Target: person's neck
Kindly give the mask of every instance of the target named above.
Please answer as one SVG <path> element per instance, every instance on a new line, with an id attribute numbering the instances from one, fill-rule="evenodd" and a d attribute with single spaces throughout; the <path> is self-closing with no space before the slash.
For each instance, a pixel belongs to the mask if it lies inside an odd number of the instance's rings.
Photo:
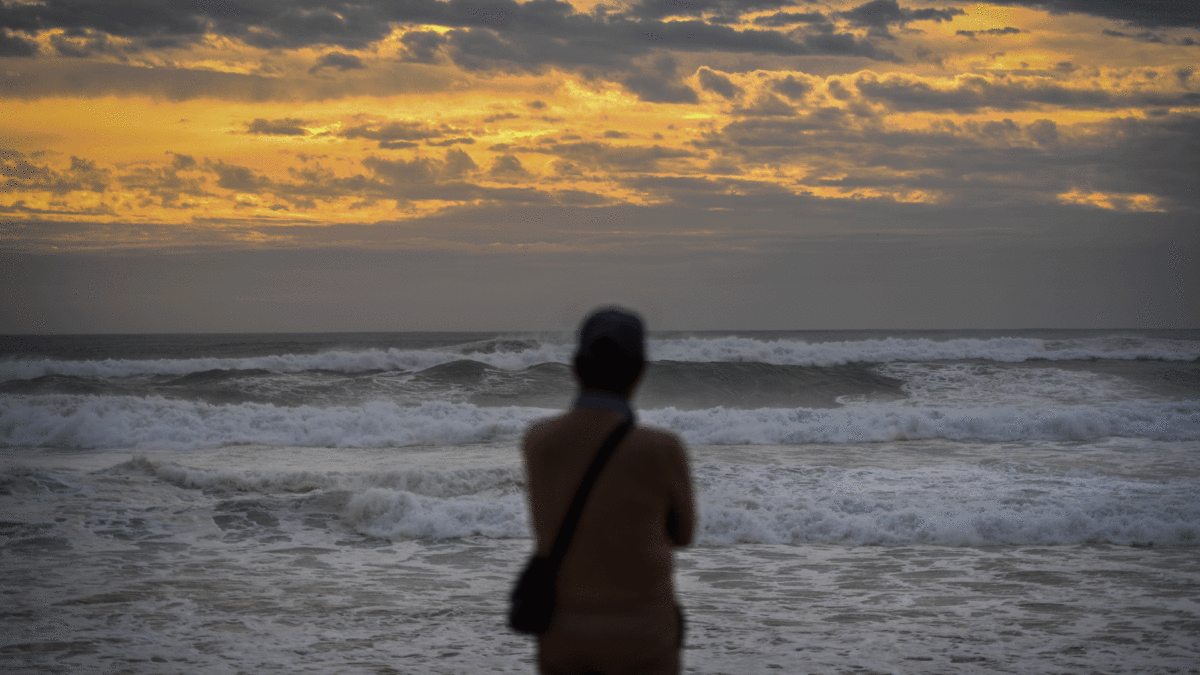
<path id="1" fill-rule="evenodd" d="M 596 389 L 582 389 L 576 400 L 575 407 L 610 410 L 623 413 L 632 416 L 633 412 L 627 396 L 614 392 Z"/>

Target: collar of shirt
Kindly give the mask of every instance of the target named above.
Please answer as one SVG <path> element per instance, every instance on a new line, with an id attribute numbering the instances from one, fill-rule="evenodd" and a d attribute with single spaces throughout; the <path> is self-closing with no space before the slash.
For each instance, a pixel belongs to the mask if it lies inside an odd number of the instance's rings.
<path id="1" fill-rule="evenodd" d="M 621 413 L 633 420 L 634 414 L 627 401 L 618 395 L 602 391 L 587 391 L 581 393 L 575 403 L 575 407 L 608 410 Z"/>

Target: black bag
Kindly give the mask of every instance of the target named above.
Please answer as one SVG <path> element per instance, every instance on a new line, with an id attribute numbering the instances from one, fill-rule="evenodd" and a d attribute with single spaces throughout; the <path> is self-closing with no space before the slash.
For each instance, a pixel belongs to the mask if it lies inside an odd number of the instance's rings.
<path id="1" fill-rule="evenodd" d="M 633 426 L 632 420 L 627 420 L 616 427 L 594 457 L 577 490 L 555 540 L 550 554 L 546 556 L 532 555 L 511 593 L 508 626 L 517 632 L 537 635 L 543 633 L 549 626 L 554 610 L 558 572 L 577 525 L 588 496 L 603 467 L 616 447 Z"/>
<path id="2" fill-rule="evenodd" d="M 555 601 L 557 572 L 548 556 L 535 555 L 531 558 L 512 592 L 509 616 L 509 626 L 518 632 L 530 634 L 541 634 L 548 628 L 553 612 Z"/>

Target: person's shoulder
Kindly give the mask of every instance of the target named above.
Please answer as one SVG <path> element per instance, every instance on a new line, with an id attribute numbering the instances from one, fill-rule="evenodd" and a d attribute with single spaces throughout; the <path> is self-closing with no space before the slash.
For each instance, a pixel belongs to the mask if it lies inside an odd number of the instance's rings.
<path id="1" fill-rule="evenodd" d="M 557 428 L 561 427 L 566 416 L 564 413 L 556 416 L 535 419 L 530 422 L 526 430 L 524 439 L 526 444 L 535 443 L 540 439 L 544 438 L 548 435 L 553 434 Z"/>

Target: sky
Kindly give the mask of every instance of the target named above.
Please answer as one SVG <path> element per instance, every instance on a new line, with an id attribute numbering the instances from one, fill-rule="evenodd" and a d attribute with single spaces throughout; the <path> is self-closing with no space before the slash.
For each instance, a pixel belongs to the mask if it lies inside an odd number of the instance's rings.
<path id="1" fill-rule="evenodd" d="M 928 0 L 809 2 L 805 0 L 358 0 L 0 1 L 0 333 L 100 333 L 454 330 L 548 330 L 572 327 L 593 306 L 616 302 L 639 309 L 652 329 L 1200 328 L 1200 4 L 1191 0 L 1014 0 L 986 3 Z"/>

